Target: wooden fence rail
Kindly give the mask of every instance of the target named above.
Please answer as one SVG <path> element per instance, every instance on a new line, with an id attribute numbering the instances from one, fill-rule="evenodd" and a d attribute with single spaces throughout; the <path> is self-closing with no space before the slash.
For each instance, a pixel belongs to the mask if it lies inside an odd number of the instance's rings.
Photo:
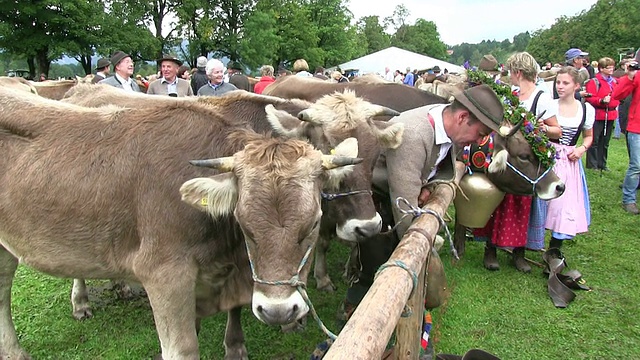
<path id="1" fill-rule="evenodd" d="M 409 229 L 421 229 L 417 231 L 407 231 L 389 260 L 390 263 L 398 263 L 406 265 L 406 269 L 396 266 L 389 266 L 380 272 L 373 284 L 354 312 L 325 356 L 324 360 L 376 360 L 381 358 L 388 341 L 397 325 L 397 340 L 394 355 L 395 359 L 418 360 L 419 352 L 425 288 L 425 263 L 433 241 L 440 225 L 438 220 L 434 215 L 426 214 L 417 218 Z M 424 208 L 432 210 L 443 216 L 455 195 L 454 187 L 447 185 L 437 185 Z M 405 304 L 411 309 L 411 316 L 401 317 Z M 413 273 L 419 276 L 418 285 L 413 293 Z M 464 171 L 458 171 L 461 177 Z M 425 234 L 429 234 L 429 239 Z"/>

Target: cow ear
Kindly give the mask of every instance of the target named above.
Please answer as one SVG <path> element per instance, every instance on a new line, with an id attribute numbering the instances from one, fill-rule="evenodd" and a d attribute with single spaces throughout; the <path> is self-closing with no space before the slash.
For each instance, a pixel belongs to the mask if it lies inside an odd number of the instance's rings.
<path id="1" fill-rule="evenodd" d="M 196 178 L 185 182 L 180 188 L 180 193 L 183 201 L 201 211 L 205 211 L 215 218 L 221 217 L 232 214 L 235 208 L 238 197 L 238 188 L 236 178 L 233 173 L 226 173 L 210 177 Z"/>
<path id="2" fill-rule="evenodd" d="M 507 150 L 501 150 L 495 153 L 488 168 L 488 173 L 497 173 L 502 172 L 506 170 L 508 158 L 508 154 Z"/>
<path id="3" fill-rule="evenodd" d="M 404 130 L 404 123 L 391 123 L 379 121 L 375 121 L 371 120 L 369 123 L 371 129 L 374 135 L 377 139 L 383 148 L 387 148 L 394 149 L 398 148 L 402 142 L 402 138 Z"/>
<path id="4" fill-rule="evenodd" d="M 284 111 L 275 109 L 274 105 L 268 104 L 265 108 L 267 119 L 272 129 L 277 134 L 289 138 L 303 138 L 306 130 L 306 124 L 290 114 Z"/>

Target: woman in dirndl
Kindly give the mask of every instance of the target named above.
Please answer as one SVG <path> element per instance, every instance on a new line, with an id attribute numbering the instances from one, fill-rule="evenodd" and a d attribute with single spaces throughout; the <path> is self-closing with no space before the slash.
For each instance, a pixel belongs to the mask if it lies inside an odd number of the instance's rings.
<path id="1" fill-rule="evenodd" d="M 565 184 L 565 191 L 563 195 L 548 202 L 545 227 L 552 231 L 552 237 L 548 248 L 560 248 L 564 240 L 569 240 L 574 238 L 576 234 L 587 232 L 590 221 L 590 205 L 586 179 L 581 159 L 592 144 L 593 136 L 593 126 L 595 119 L 595 110 L 590 104 L 579 101 L 574 98 L 574 94 L 580 87 L 580 77 L 577 70 L 572 67 L 564 67 L 558 73 L 556 80 L 559 97 L 556 101 L 558 108 L 556 116 L 559 124 L 562 128 L 562 136 L 556 145 L 557 156 L 556 163 L 553 170 Z M 582 134 L 582 141 L 578 144 L 580 133 Z"/>

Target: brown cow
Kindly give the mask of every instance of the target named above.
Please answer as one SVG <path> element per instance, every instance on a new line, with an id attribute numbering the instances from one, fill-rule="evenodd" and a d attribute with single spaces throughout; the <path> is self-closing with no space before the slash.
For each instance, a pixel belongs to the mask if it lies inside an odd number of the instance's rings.
<path id="1" fill-rule="evenodd" d="M 236 118 L 246 123 L 257 132 L 268 133 L 281 120 L 297 131 L 277 127 L 277 132 L 284 136 L 308 139 L 318 149 L 329 151 L 346 138 L 353 137 L 358 140 L 359 148 L 368 150 L 361 153 L 364 160 L 362 164 L 356 165 L 351 173 L 325 197 L 333 200 L 323 202 L 323 214 L 321 228 L 321 237 L 326 238 L 337 236 L 347 241 L 354 241 L 377 234 L 381 228 L 381 219 L 371 199 L 371 169 L 378 156 L 379 149 L 399 146 L 402 134 L 402 126 L 389 126 L 386 122 L 370 121 L 369 118 L 377 114 L 394 114 L 387 109 L 367 103 L 350 92 L 333 94 L 322 98 L 314 103 L 298 100 L 290 100 L 238 91 L 219 97 L 182 98 L 181 101 L 194 101 L 207 104 L 218 114 L 226 118 Z M 153 97 L 137 94 L 124 93 L 109 86 L 88 86 L 78 85 L 69 92 L 63 101 L 85 106 L 99 106 L 111 104 L 128 107 L 159 107 L 170 99 L 166 97 Z M 81 318 L 87 316 L 86 291 L 81 283 L 75 282 L 74 287 L 74 314 Z M 324 270 L 325 265 L 323 250 L 316 259 L 316 271 L 325 274 L 317 278 L 317 287 L 331 292 L 335 287 Z M 276 122 L 267 122 L 266 105 L 271 105 L 269 113 Z M 279 111 L 296 116 L 280 117 Z"/>
<path id="2" fill-rule="evenodd" d="M 415 108 L 417 104 L 423 105 L 441 103 L 445 103 L 446 100 L 431 93 L 401 84 L 395 83 L 388 83 L 376 84 L 364 82 L 337 83 L 323 82 L 319 82 L 311 78 L 307 78 L 295 76 L 288 76 L 279 79 L 265 88 L 264 95 L 270 95 L 290 99 L 296 98 L 311 101 L 315 101 L 324 95 L 339 91 L 341 92 L 347 89 L 354 91 L 356 95 L 376 104 L 391 108 L 401 112 Z"/>
<path id="3" fill-rule="evenodd" d="M 0 77 L 0 87 L 5 87 L 23 91 L 28 93 L 37 94 L 37 90 L 36 89 L 31 82 L 21 77 L 6 77 L 2 76 L 4 77 Z"/>
<path id="4" fill-rule="evenodd" d="M 55 80 L 53 81 L 35 82 L 31 82 L 33 86 L 37 89 L 38 95 L 49 99 L 58 100 L 62 99 L 67 91 L 79 83 L 77 80 Z"/>
<path id="5" fill-rule="evenodd" d="M 287 281 L 296 273 L 302 283 L 306 280 L 310 265 L 299 267 L 303 258 L 313 247 L 319 231 L 321 192 L 324 182 L 336 182 L 353 169 L 339 166 L 354 163 L 357 145 L 353 138 L 335 148 L 336 155 L 325 156 L 305 141 L 267 138 L 246 128 L 245 124 L 219 116 L 204 105 L 180 102 L 155 109 L 85 108 L 0 88 L 0 142 L 3 152 L 0 162 L 0 306 L 0 359 L 28 359 L 28 354 L 20 347 L 11 317 L 11 284 L 19 262 L 52 275 L 64 277 L 115 278 L 141 282 L 147 292 L 152 308 L 164 359 L 199 359 L 197 328 L 201 318 L 216 312 L 232 310 L 224 342 L 228 359 L 245 359 L 247 354 L 238 320 L 238 306 L 251 303 L 255 316 L 269 324 L 287 323 L 304 316 L 309 307 L 294 287 L 252 282 L 251 258 L 257 278 L 265 281 Z M 193 164 L 214 167 L 217 171 L 189 165 L 189 159 L 220 159 L 197 161 Z M 32 202 L 34 194 L 38 194 L 38 204 Z"/>

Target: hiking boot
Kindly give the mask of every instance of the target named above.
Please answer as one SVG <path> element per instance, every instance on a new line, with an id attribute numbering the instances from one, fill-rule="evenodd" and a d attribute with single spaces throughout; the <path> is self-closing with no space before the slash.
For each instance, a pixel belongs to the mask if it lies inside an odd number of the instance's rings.
<path id="1" fill-rule="evenodd" d="M 483 263 L 485 268 L 492 271 L 499 270 L 499 264 L 497 258 L 497 253 L 496 248 L 494 245 L 487 242 L 486 246 L 485 247 Z"/>
<path id="2" fill-rule="evenodd" d="M 555 238 L 552 238 L 549 243 L 549 248 L 556 248 L 560 249 L 562 247 L 563 241 Z"/>
<path id="3" fill-rule="evenodd" d="M 623 204 L 622 206 L 624 210 L 634 215 L 636 215 L 640 214 L 640 211 L 635 203 L 631 203 L 629 204 Z"/>
<path id="4" fill-rule="evenodd" d="M 525 258 L 525 248 L 523 247 L 517 247 L 513 249 L 513 258 L 515 265 L 516 269 L 520 271 L 525 273 L 529 273 L 531 272 L 531 268 L 529 264 L 527 262 Z"/>

